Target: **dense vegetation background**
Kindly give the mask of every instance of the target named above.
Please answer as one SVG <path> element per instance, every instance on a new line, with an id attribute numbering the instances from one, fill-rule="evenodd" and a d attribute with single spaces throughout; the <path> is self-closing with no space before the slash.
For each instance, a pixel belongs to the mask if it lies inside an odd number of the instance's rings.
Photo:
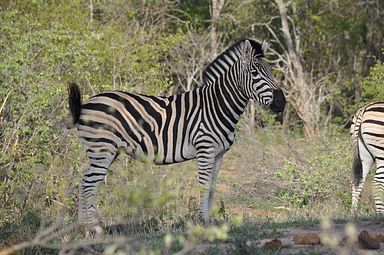
<path id="1" fill-rule="evenodd" d="M 267 58 L 288 99 L 288 104 L 284 114 L 277 116 L 251 103 L 239 126 L 239 137 L 225 159 L 219 179 L 215 213 L 224 220 L 236 216 L 279 221 L 316 218 L 326 215 L 330 217 L 343 217 L 348 213 L 350 204 L 350 161 L 348 129 L 352 115 L 357 108 L 369 102 L 384 99 L 384 53 L 384 1 L 267 0 L 149 0 L 145 1 L 127 0 L 1 0 L 0 7 L 0 249 L 33 238 L 38 230 L 53 224 L 65 224 L 76 220 L 77 185 L 87 165 L 86 159 L 75 131 L 65 129 L 65 120 L 68 116 L 66 86 L 69 81 L 77 81 L 86 97 L 105 90 L 115 89 L 157 95 L 168 95 L 188 90 L 200 85 L 202 71 L 222 50 L 242 38 L 266 39 L 272 44 Z M 114 165 L 100 195 L 100 203 L 102 218 L 106 225 L 123 223 L 140 233 L 153 231 L 160 236 L 178 229 L 178 223 L 184 226 L 187 220 L 197 209 L 198 187 L 194 162 L 165 167 L 158 167 L 140 164 L 123 156 Z M 367 194 L 360 207 L 360 213 L 373 212 L 371 197 Z M 56 239 L 55 247 L 78 238 L 69 236 Z M 184 243 L 180 237 L 173 250 L 181 249 Z"/>

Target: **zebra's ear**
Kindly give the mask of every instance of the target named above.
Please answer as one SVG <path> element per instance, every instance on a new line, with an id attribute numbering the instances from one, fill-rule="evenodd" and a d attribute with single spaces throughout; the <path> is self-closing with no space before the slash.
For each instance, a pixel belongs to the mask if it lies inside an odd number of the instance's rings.
<path id="1" fill-rule="evenodd" d="M 265 40 L 263 40 L 261 47 L 263 53 L 264 55 L 269 47 L 269 43 Z"/>
<path id="2" fill-rule="evenodd" d="M 250 42 L 248 41 L 250 40 L 245 40 L 245 41 L 242 48 L 242 61 L 245 62 L 249 62 L 249 61 L 252 57 L 252 46 Z"/>

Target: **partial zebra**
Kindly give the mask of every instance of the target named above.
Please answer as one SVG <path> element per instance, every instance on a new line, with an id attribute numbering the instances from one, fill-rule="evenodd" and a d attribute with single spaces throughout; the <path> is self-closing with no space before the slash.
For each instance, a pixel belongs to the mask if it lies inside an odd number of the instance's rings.
<path id="1" fill-rule="evenodd" d="M 261 43 L 251 40 L 242 40 L 228 49 L 214 60 L 206 69 L 203 74 L 203 85 L 187 92 L 167 97 L 150 96 L 116 91 L 107 92 L 95 95 L 82 104 L 79 87 L 75 84 L 69 85 L 69 105 L 71 113 L 90 162 L 89 167 L 79 186 L 79 223 L 85 223 L 94 228 L 97 232 L 101 231 L 98 218 L 95 200 L 98 188 L 104 179 L 108 169 L 115 158 L 119 149 L 125 150 L 127 154 L 136 159 L 161 165 L 181 162 L 192 159 L 197 159 L 199 183 L 204 187 L 201 195 L 199 217 L 203 222 L 208 220 L 214 194 L 214 187 L 223 156 L 228 151 L 234 140 L 236 131 L 236 126 L 250 99 L 269 106 L 275 112 L 282 112 L 285 106 L 285 98 L 272 75 L 271 69 L 262 59 L 268 43 Z"/>
<path id="2" fill-rule="evenodd" d="M 353 174 L 352 197 L 352 205 L 351 210 L 352 214 L 356 213 L 357 206 L 359 197 L 364 185 L 368 173 L 373 163 L 376 162 L 376 172 L 373 180 L 374 196 L 374 200 L 377 214 L 378 213 L 384 214 L 384 206 L 382 198 L 384 187 L 384 102 L 374 102 L 359 109 L 354 116 L 351 128 L 353 157 L 353 164 L 352 168 Z"/>

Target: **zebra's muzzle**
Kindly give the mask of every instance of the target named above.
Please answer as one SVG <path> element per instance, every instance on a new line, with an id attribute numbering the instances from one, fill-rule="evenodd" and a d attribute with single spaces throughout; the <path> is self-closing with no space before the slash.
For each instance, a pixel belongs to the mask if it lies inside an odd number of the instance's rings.
<path id="1" fill-rule="evenodd" d="M 285 109 L 286 99 L 283 92 L 280 90 L 273 90 L 273 100 L 272 102 L 269 106 L 272 111 L 278 113 L 278 112 L 282 112 Z"/>

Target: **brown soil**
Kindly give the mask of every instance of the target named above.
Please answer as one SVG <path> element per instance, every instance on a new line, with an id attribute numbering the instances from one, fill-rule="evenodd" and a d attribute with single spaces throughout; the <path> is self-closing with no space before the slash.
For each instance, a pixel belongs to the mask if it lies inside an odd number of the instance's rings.
<path id="1" fill-rule="evenodd" d="M 282 236 L 277 237 L 282 243 L 281 254 L 294 254 L 313 251 L 319 254 L 348 254 L 352 255 L 357 254 L 379 254 L 384 254 L 384 245 L 382 242 L 379 249 L 371 250 L 366 249 L 358 239 L 358 235 L 365 231 L 373 238 L 379 235 L 384 235 L 384 222 L 366 221 L 350 225 L 342 224 L 335 224 L 327 230 L 323 230 L 319 225 L 308 227 L 293 227 L 281 230 L 283 232 Z M 320 244 L 316 245 L 306 245 L 296 244 L 294 240 L 297 240 L 297 236 L 306 237 L 320 236 Z M 265 239 L 260 241 L 261 248 L 266 242 L 270 242 L 272 238 Z"/>
<path id="2" fill-rule="evenodd" d="M 277 254 L 281 254 L 285 255 L 292 254 L 300 254 L 349 255 L 380 255 L 384 254 L 384 243 L 380 243 L 380 248 L 374 250 L 365 248 L 357 237 L 366 230 L 370 237 L 380 239 L 380 235 L 384 235 L 384 222 L 374 221 L 366 221 L 353 224 L 335 224 L 326 230 L 319 225 L 308 226 L 304 227 L 291 227 L 278 230 L 281 235 L 259 240 L 259 247 L 266 250 L 266 254 L 271 254 L 277 251 Z M 212 246 L 212 244 L 199 244 L 186 254 L 195 255 L 205 254 L 206 249 Z M 319 243 L 313 241 L 316 237 L 320 237 L 320 243 L 308 245 L 298 244 L 295 243 L 295 236 L 297 241 L 298 237 L 311 241 L 311 243 Z M 234 244 L 228 243 L 214 245 L 226 255 Z M 247 242 L 251 245 L 257 240 L 250 240 Z"/>

